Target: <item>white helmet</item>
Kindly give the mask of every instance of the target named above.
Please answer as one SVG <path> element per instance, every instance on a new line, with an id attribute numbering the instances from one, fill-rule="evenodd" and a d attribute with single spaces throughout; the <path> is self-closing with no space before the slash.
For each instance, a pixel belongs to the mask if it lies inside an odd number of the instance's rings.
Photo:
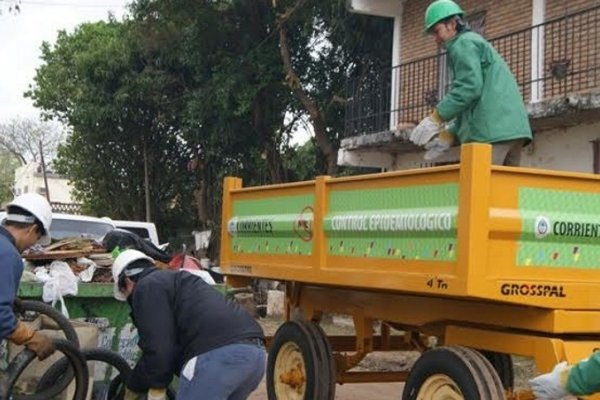
<path id="1" fill-rule="evenodd" d="M 119 278 L 124 269 L 130 264 L 135 261 L 144 259 L 148 260 L 154 264 L 154 260 L 142 252 L 137 250 L 132 249 L 128 249 L 120 253 L 114 261 L 112 267 L 112 273 L 114 284 L 114 296 L 116 300 L 122 301 L 126 301 L 126 297 L 120 292 L 118 284 Z"/>
<path id="2" fill-rule="evenodd" d="M 35 221 L 29 217 L 17 214 L 11 214 L 10 207 L 18 207 L 29 212 L 34 216 L 36 220 L 40 221 L 44 229 L 44 232 L 38 242 L 42 245 L 46 245 L 50 244 L 50 227 L 52 220 L 52 210 L 51 206 L 45 197 L 35 193 L 25 193 L 14 198 L 14 199 L 7 207 L 6 221 L 10 221 L 28 223 L 35 223 Z"/>

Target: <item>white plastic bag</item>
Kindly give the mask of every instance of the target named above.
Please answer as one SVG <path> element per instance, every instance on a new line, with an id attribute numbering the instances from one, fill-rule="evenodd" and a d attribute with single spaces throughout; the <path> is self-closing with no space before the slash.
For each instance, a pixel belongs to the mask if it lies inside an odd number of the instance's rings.
<path id="1" fill-rule="evenodd" d="M 78 291 L 78 279 L 73 272 L 67 263 L 60 261 L 53 261 L 49 267 L 49 279 L 45 281 L 43 288 L 43 293 L 42 297 L 44 302 L 51 302 L 53 307 L 57 303 L 55 302 L 60 301 L 62 314 L 69 319 L 69 314 L 64 301 L 63 296 L 68 295 L 77 295 Z"/>
<path id="2" fill-rule="evenodd" d="M 83 282 L 90 282 L 92 279 L 95 271 L 98 265 L 93 261 L 85 257 L 81 257 L 77 259 L 77 264 L 81 266 L 86 266 L 86 269 L 79 273 L 79 279 Z"/>

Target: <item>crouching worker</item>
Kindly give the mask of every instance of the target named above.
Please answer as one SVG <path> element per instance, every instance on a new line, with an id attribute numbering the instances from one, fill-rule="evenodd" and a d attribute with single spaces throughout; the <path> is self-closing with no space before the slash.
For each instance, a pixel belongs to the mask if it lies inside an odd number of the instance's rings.
<path id="1" fill-rule="evenodd" d="M 588 358 L 570 366 L 565 362 L 561 362 L 554 367 L 552 372 L 538 376 L 529 382 L 536 398 L 542 400 L 548 400 L 561 399 L 568 396 L 585 396 L 600 393 L 600 351 L 596 351 Z"/>
<path id="2" fill-rule="evenodd" d="M 49 229 L 52 219 L 52 213 L 51 206 L 44 197 L 33 193 L 29 193 L 16 197 L 7 207 L 7 214 L 0 227 L 0 259 L 2 263 L 0 277 L 0 340 L 7 339 L 18 345 L 24 345 L 36 354 L 41 361 L 51 355 L 55 350 L 52 340 L 46 336 L 30 328 L 23 322 L 18 320 L 13 311 L 13 306 L 24 267 L 21 253 L 36 243 L 46 245 L 50 243 Z"/>
<path id="3" fill-rule="evenodd" d="M 266 363 L 263 331 L 256 321 L 236 304 L 226 300 L 224 296 L 212 288 L 199 277 L 188 272 L 156 269 L 151 258 L 136 250 L 125 250 L 117 256 L 113 264 L 114 295 L 117 300 L 123 301 L 127 300 L 132 310 L 131 317 L 138 330 L 139 344 L 142 354 L 126 384 L 125 400 L 141 399 L 147 392 L 149 400 L 166 399 L 166 390 L 175 373 L 180 375 L 177 400 L 203 399 L 208 400 L 226 399 L 233 400 L 246 399 L 256 388 L 264 375 Z"/>

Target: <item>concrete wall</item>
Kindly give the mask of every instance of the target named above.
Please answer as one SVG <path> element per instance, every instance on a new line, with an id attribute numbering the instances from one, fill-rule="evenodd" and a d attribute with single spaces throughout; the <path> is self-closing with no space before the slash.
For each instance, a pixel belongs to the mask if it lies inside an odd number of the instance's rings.
<path id="1" fill-rule="evenodd" d="M 590 141 L 600 139 L 600 123 L 580 125 L 564 129 L 548 130 L 537 134 L 532 145 L 525 147 L 523 151 L 521 166 L 546 169 L 593 173 L 593 146 Z M 422 153 L 409 153 L 396 156 L 395 169 L 400 170 L 430 166 L 422 161 Z M 452 162 L 457 159 L 458 147 L 451 155 L 442 161 Z"/>

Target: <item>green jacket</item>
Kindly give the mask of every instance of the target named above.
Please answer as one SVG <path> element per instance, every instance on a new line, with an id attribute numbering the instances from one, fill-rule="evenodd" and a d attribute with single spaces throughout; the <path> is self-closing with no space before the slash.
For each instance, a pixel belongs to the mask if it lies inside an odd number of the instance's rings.
<path id="1" fill-rule="evenodd" d="M 455 120 L 449 125 L 449 131 L 455 135 L 461 143 L 478 142 L 488 143 L 525 138 L 529 142 L 532 136 L 527 114 L 517 83 L 507 64 L 490 43 L 478 34 L 467 30 L 459 34 L 445 44 L 449 63 L 453 78 L 451 89 L 437 105 L 437 111 L 442 120 L 447 121 Z"/>
<path id="2" fill-rule="evenodd" d="M 600 392 L 600 351 L 595 351 L 589 358 L 574 365 L 571 369 L 568 375 L 566 390 L 573 395 L 588 395 Z"/>

